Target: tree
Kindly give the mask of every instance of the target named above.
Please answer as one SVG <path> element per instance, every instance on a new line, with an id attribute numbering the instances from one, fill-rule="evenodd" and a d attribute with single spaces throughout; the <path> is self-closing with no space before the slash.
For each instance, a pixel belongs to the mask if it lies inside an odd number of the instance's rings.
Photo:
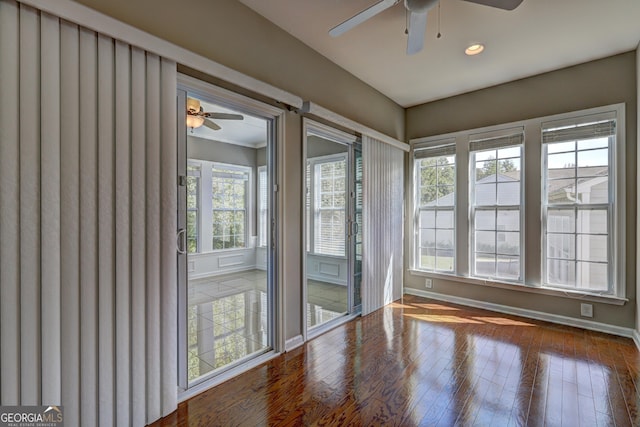
<path id="1" fill-rule="evenodd" d="M 497 173 L 505 173 L 517 170 L 516 166 L 513 161 L 509 159 L 505 160 L 501 160 L 497 161 L 492 155 L 488 159 L 483 162 L 483 166 L 478 170 L 477 168 L 476 179 L 479 180 Z M 498 164 L 500 165 L 498 172 Z"/>

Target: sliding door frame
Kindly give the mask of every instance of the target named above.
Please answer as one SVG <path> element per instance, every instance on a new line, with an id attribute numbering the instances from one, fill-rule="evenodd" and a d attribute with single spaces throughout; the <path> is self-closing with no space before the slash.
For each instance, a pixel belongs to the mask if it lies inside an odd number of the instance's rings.
<path id="1" fill-rule="evenodd" d="M 179 400 L 183 401 L 192 396 L 258 364 L 269 358 L 273 357 L 284 349 L 284 328 L 282 312 L 284 307 L 282 287 L 279 275 L 279 217 L 278 212 L 280 204 L 278 154 L 283 143 L 285 111 L 281 109 L 189 76 L 178 73 L 177 113 L 178 117 L 178 177 L 186 176 L 187 153 L 186 138 L 186 93 L 188 92 L 239 112 L 260 117 L 267 121 L 267 158 L 268 196 L 269 228 L 268 232 L 267 273 L 267 287 L 269 306 L 268 326 L 271 350 L 227 370 L 204 377 L 196 382 L 189 384 L 187 367 L 188 335 L 187 331 L 188 281 L 185 229 L 186 225 L 183 203 L 186 207 L 186 188 L 178 183 L 179 198 L 177 241 L 178 273 L 178 380 Z"/>

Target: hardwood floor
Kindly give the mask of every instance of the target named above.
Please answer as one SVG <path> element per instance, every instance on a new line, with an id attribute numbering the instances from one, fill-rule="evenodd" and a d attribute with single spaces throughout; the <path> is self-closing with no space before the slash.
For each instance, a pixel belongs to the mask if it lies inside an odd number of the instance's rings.
<path id="1" fill-rule="evenodd" d="M 640 426 L 640 356 L 632 340 L 405 295 L 403 300 L 333 330 L 296 349 L 181 404 L 176 412 L 157 422 L 153 426 L 298 426 L 302 425 L 355 426 L 397 425 L 402 426 L 519 426 Z"/>

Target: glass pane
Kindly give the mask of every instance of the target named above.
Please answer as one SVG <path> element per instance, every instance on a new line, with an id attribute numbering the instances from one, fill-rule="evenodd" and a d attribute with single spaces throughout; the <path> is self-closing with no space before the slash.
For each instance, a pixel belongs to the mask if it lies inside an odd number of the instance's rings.
<path id="1" fill-rule="evenodd" d="M 512 231 L 520 231 L 520 210 L 499 210 L 497 213 L 497 230 Z"/>
<path id="2" fill-rule="evenodd" d="M 438 185 L 455 185 L 455 171 L 454 166 L 447 164 L 437 166 L 438 180 Z"/>
<path id="3" fill-rule="evenodd" d="M 608 268 L 606 264 L 598 263 L 578 262 L 577 267 L 578 281 L 577 279 L 579 289 L 594 291 L 608 291 Z"/>
<path id="4" fill-rule="evenodd" d="M 608 258 L 608 237 L 600 235 L 577 235 L 577 259 L 583 261 L 592 261 L 607 262 Z"/>
<path id="5" fill-rule="evenodd" d="M 607 176 L 600 176 L 602 177 L 584 178 L 579 179 L 578 184 L 578 191 L 577 198 L 580 203 L 608 203 L 609 199 L 609 184 Z"/>
<path id="6" fill-rule="evenodd" d="M 547 166 L 549 170 L 549 178 L 569 177 L 574 176 L 574 169 L 576 165 L 575 152 L 570 152 L 568 153 L 564 153 L 548 155 Z M 561 176 L 556 176 L 558 174 Z"/>
<path id="7" fill-rule="evenodd" d="M 420 213 L 419 224 L 420 228 L 424 228 L 428 227 L 432 228 L 435 227 L 435 211 L 421 211 Z"/>
<path id="8" fill-rule="evenodd" d="M 477 184 L 475 187 L 475 204 L 479 206 L 496 205 L 496 184 Z"/>
<path id="9" fill-rule="evenodd" d="M 491 160 L 483 161 L 482 162 L 478 161 L 476 163 L 476 183 L 487 183 L 496 181 L 497 161 L 494 159 Z"/>
<path id="10" fill-rule="evenodd" d="M 426 186 L 420 188 L 420 202 L 421 206 L 435 206 L 436 204 L 435 202 L 438 196 L 437 193 L 437 186 Z"/>
<path id="11" fill-rule="evenodd" d="M 580 151 L 577 153 L 578 165 L 578 174 L 581 176 L 592 176 L 598 172 L 596 169 L 602 169 L 602 167 L 608 167 L 608 148 L 600 149 L 584 151 Z"/>
<path id="12" fill-rule="evenodd" d="M 481 210 L 475 212 L 475 228 L 478 230 L 495 230 L 495 211 L 491 210 L 489 211 Z"/>
<path id="13" fill-rule="evenodd" d="M 553 143 L 547 144 L 547 150 L 549 154 L 562 152 L 573 151 L 575 150 L 575 144 L 574 140 L 569 142 Z"/>
<path id="14" fill-rule="evenodd" d="M 502 278 L 513 280 L 518 280 L 520 277 L 520 260 L 518 256 L 498 256 L 496 260 L 496 276 Z"/>
<path id="15" fill-rule="evenodd" d="M 453 206 L 455 203 L 455 193 L 454 186 L 438 186 L 438 197 L 437 202 L 438 206 Z"/>
<path id="16" fill-rule="evenodd" d="M 489 231 L 476 231 L 475 236 L 475 252 L 484 252 L 495 253 L 495 232 Z"/>
<path id="17" fill-rule="evenodd" d="M 497 184 L 498 188 L 497 199 L 498 197 L 498 205 L 520 205 L 520 182 L 518 181 L 516 182 L 500 182 Z"/>
<path id="18" fill-rule="evenodd" d="M 598 148 L 603 148 L 608 147 L 608 138 L 596 138 L 598 139 L 594 139 L 584 140 L 578 141 L 578 150 L 582 150 Z"/>
<path id="19" fill-rule="evenodd" d="M 498 232 L 496 238 L 497 236 L 497 253 L 505 255 L 520 255 L 520 232 Z"/>
<path id="20" fill-rule="evenodd" d="M 554 180 L 548 181 L 547 188 L 548 186 L 547 195 L 547 202 L 551 204 L 556 203 L 568 203 L 572 204 L 576 203 L 576 181 L 573 179 L 563 179 L 559 180 Z"/>
<path id="21" fill-rule="evenodd" d="M 488 276 L 495 276 L 495 255 L 485 254 L 476 254 L 475 263 L 475 271 L 477 275 Z"/>
<path id="22" fill-rule="evenodd" d="M 420 232 L 420 246 L 423 248 L 434 248 L 435 246 L 436 239 L 435 238 L 435 230 L 431 229 L 421 229 Z"/>
<path id="23" fill-rule="evenodd" d="M 435 270 L 436 264 L 435 249 L 420 249 L 420 258 L 419 263 L 420 267 L 431 270 Z"/>
<path id="24" fill-rule="evenodd" d="M 516 147 L 511 147 L 499 149 L 498 152 L 498 159 L 503 159 L 507 158 L 520 157 L 520 152 L 521 148 L 518 146 L 514 146 Z"/>
<path id="25" fill-rule="evenodd" d="M 607 210 L 602 209 L 600 210 L 578 210 L 578 216 L 577 229 L 578 233 L 599 234 L 608 234 L 608 219 L 607 221 L 608 214 Z"/>
<path id="26" fill-rule="evenodd" d="M 452 272 L 454 269 L 454 254 L 453 250 L 436 250 L 436 264 L 435 269 L 438 271 Z"/>
<path id="27" fill-rule="evenodd" d="M 547 283 L 551 284 L 562 285 L 575 286 L 575 261 L 569 261 L 550 259 L 547 262 Z"/>
<path id="28" fill-rule="evenodd" d="M 519 158 L 512 159 L 500 160 L 498 166 L 498 170 L 500 174 L 505 176 L 514 180 L 520 180 L 521 162 Z"/>
<path id="29" fill-rule="evenodd" d="M 547 258 L 575 259 L 575 235 L 571 234 L 547 234 Z"/>
<path id="30" fill-rule="evenodd" d="M 436 230 L 436 247 L 439 249 L 450 249 L 454 247 L 454 234 L 453 230 Z"/>
<path id="31" fill-rule="evenodd" d="M 439 211 L 437 214 L 437 218 L 436 227 L 439 228 L 454 228 L 454 215 L 453 211 Z"/>

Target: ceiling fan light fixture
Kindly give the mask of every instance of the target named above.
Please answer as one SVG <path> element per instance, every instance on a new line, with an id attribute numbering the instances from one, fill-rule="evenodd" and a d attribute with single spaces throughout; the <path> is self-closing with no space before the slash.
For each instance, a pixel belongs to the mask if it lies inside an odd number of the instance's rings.
<path id="1" fill-rule="evenodd" d="M 472 56 L 480 54 L 484 50 L 485 46 L 483 44 L 479 43 L 475 43 L 470 45 L 465 49 L 465 54 L 468 56 Z"/>
<path id="2" fill-rule="evenodd" d="M 204 123 L 205 119 L 203 117 L 189 114 L 186 118 L 186 123 L 187 127 L 193 128 L 197 128 L 201 127 Z"/>

